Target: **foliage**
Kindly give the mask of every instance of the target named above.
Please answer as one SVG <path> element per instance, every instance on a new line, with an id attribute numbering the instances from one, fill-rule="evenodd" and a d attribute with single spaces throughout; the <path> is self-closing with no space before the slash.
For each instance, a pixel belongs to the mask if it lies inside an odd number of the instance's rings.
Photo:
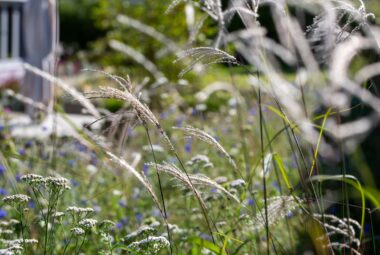
<path id="1" fill-rule="evenodd" d="M 50 133 L 42 127 L 40 139 L 19 138 L 13 120 L 15 114 L 4 108 L 1 115 L 0 169 L 3 201 L 0 216 L 5 218 L 2 248 L 24 253 L 67 254 L 221 254 L 376 254 L 379 217 L 379 191 L 373 177 L 376 173 L 370 169 L 358 144 L 379 124 L 380 102 L 374 77 L 379 74 L 378 52 L 379 30 L 373 23 L 373 16 L 362 1 L 221 1 L 217 0 L 157 2 L 115 1 L 100 1 L 95 13 L 100 26 L 108 31 L 107 38 L 98 42 L 98 60 L 106 65 L 127 65 L 131 78 L 101 71 L 90 72 L 102 77 L 103 86 L 83 95 L 67 84 L 28 65 L 23 66 L 28 70 L 51 81 L 77 100 L 96 120 L 85 126 L 89 129 L 75 128 L 73 137 L 59 137 L 56 124 Z M 194 7 L 196 21 L 205 21 L 206 31 L 200 32 L 192 44 L 186 44 L 187 24 L 180 10 Z M 165 46 L 162 41 L 180 48 L 176 58 L 173 52 L 162 57 L 155 55 Z M 112 113 L 93 105 L 105 105 L 118 101 Z M 193 80 L 178 80 L 177 74 L 197 77 Z M 57 111 L 56 115 L 71 124 L 64 112 Z M 271 14 L 271 23 L 261 16 L 264 10 Z M 149 84 L 140 78 L 148 74 L 153 81 Z M 370 53 L 374 58 L 366 57 L 362 50 Z M 28 98 L 13 96 L 26 103 Z M 215 98 L 222 99 L 220 104 L 215 105 Z M 314 17 L 305 23 L 304 16 Z M 347 117 L 353 109 L 357 115 Z M 128 24 L 135 29 L 127 28 L 122 24 Z M 147 9 L 145 4 L 151 4 L 152 9 Z"/>

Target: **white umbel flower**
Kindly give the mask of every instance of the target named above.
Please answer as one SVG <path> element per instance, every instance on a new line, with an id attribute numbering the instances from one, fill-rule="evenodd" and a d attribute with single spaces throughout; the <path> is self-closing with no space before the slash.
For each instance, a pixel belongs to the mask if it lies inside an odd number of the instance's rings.
<path id="1" fill-rule="evenodd" d="M 19 205 L 27 203 L 31 198 L 29 196 L 22 194 L 15 194 L 17 195 L 12 195 L 4 197 L 3 200 L 4 203 L 12 205 Z"/>
<path id="2" fill-rule="evenodd" d="M 81 228 L 77 227 L 73 228 L 70 230 L 72 234 L 76 236 L 80 236 L 85 234 L 85 230 Z"/>
<path id="3" fill-rule="evenodd" d="M 79 226 L 86 230 L 89 230 L 95 226 L 96 226 L 97 222 L 97 220 L 89 218 L 85 219 L 84 219 L 79 222 Z"/>

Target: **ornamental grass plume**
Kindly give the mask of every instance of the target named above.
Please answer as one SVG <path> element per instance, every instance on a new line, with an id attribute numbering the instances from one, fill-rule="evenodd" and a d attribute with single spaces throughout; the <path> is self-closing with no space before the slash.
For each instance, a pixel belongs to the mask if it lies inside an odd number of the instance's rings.
<path id="1" fill-rule="evenodd" d="M 173 127 L 173 129 L 178 130 L 179 130 L 185 133 L 185 135 L 194 137 L 213 146 L 218 150 L 225 156 L 236 171 L 237 171 L 237 167 L 235 162 L 232 158 L 219 142 L 216 141 L 211 135 L 200 129 L 189 126 L 185 127 Z"/>
<path id="2" fill-rule="evenodd" d="M 240 204 L 241 203 L 239 199 L 224 188 L 215 181 L 211 179 L 204 175 L 188 175 L 188 176 L 184 173 L 177 167 L 173 164 L 165 163 L 164 161 L 164 164 L 159 164 L 149 163 L 148 165 L 154 166 L 158 169 L 157 170 L 161 172 L 166 173 L 174 177 L 175 179 L 180 181 L 185 184 L 188 188 L 192 189 L 192 185 L 207 186 L 205 187 L 215 188 L 223 193 L 236 202 Z M 200 194 L 199 190 L 195 191 Z M 192 183 L 191 185 L 190 180 Z"/>

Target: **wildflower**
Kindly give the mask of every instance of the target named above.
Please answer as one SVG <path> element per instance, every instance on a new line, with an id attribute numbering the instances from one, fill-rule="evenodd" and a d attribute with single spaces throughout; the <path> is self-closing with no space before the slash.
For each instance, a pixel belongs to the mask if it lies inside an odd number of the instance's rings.
<path id="1" fill-rule="evenodd" d="M 10 235 L 14 234 L 14 231 L 9 229 L 1 229 L 0 231 L 1 235 Z"/>
<path id="2" fill-rule="evenodd" d="M 19 149 L 18 152 L 21 156 L 25 156 L 26 154 L 26 153 L 25 149 Z"/>
<path id="3" fill-rule="evenodd" d="M 250 199 L 247 199 L 247 203 L 249 206 L 253 206 L 255 202 L 254 201 L 252 198 L 248 198 Z"/>
<path id="4" fill-rule="evenodd" d="M 149 168 L 149 165 L 145 163 L 144 162 L 143 169 L 144 175 L 147 176 Z"/>
<path id="5" fill-rule="evenodd" d="M 67 160 L 69 161 L 67 162 L 69 166 L 73 168 L 76 164 L 76 160 L 72 159 L 69 159 L 71 160 Z"/>
<path id="6" fill-rule="evenodd" d="M 95 226 L 96 226 L 97 222 L 97 220 L 89 218 L 85 219 L 84 219 L 79 222 L 79 226 L 86 230 L 89 230 Z"/>
<path id="7" fill-rule="evenodd" d="M 32 200 L 28 202 L 28 207 L 32 209 L 35 208 L 35 202 Z"/>
<path id="8" fill-rule="evenodd" d="M 240 187 L 244 185 L 245 185 L 245 181 L 241 179 L 237 179 L 233 181 L 230 183 L 230 186 L 235 188 L 236 187 Z"/>
<path id="9" fill-rule="evenodd" d="M 39 175 L 33 174 L 28 174 L 20 177 L 20 179 L 21 181 L 26 183 L 32 186 L 37 186 L 45 183 L 45 178 Z"/>
<path id="10" fill-rule="evenodd" d="M 54 218 L 61 218 L 66 214 L 63 212 L 55 212 L 53 215 Z"/>
<path id="11" fill-rule="evenodd" d="M 164 237 L 158 237 L 150 236 L 145 239 L 131 243 L 128 247 L 130 249 L 139 252 L 148 251 L 152 252 L 149 254 L 158 254 L 159 251 L 165 248 L 170 246 L 170 244 L 168 240 Z"/>
<path id="12" fill-rule="evenodd" d="M 8 193 L 4 188 L 0 188 L 0 195 L 4 196 L 8 194 Z"/>
<path id="13" fill-rule="evenodd" d="M 68 212 L 78 214 L 86 214 L 94 212 L 94 209 L 89 207 L 85 208 L 81 207 L 79 207 L 71 206 L 73 207 L 69 207 L 65 210 Z"/>
<path id="14" fill-rule="evenodd" d="M 129 244 L 136 241 L 137 240 L 146 238 L 153 235 L 157 233 L 157 231 L 155 228 L 148 226 L 144 225 L 137 230 L 129 234 L 123 238 L 123 242 L 128 245 Z"/>
<path id="15" fill-rule="evenodd" d="M 0 208 L 0 219 L 4 219 L 7 215 L 7 211 L 3 210 L 5 209 Z"/>
<path id="16" fill-rule="evenodd" d="M 187 141 L 185 145 L 185 149 L 186 153 L 191 153 L 191 149 L 192 139 L 190 138 L 188 139 L 187 140 Z"/>
<path id="17" fill-rule="evenodd" d="M 23 176 L 19 173 L 17 173 L 15 177 L 15 178 L 18 183 L 21 179 L 21 176 Z"/>
<path id="18" fill-rule="evenodd" d="M 87 165 L 86 168 L 87 172 L 91 175 L 95 174 L 98 170 L 99 169 L 95 168 L 97 167 L 91 164 Z"/>
<path id="19" fill-rule="evenodd" d="M 0 164 L 0 175 L 3 175 L 5 173 L 6 169 L 4 165 Z"/>
<path id="20" fill-rule="evenodd" d="M 72 234 L 76 236 L 80 236 L 85 234 L 85 230 L 81 228 L 77 227 L 73 228 L 70 230 Z"/>
<path id="21" fill-rule="evenodd" d="M 46 186 L 52 190 L 57 191 L 62 190 L 66 190 L 70 189 L 70 186 L 68 185 L 69 181 L 65 178 L 61 177 L 47 177 L 46 179 L 45 177 L 46 185 Z"/>
<path id="22" fill-rule="evenodd" d="M 167 119 L 168 119 L 169 115 L 170 114 L 166 111 L 165 111 L 161 113 L 160 118 L 164 120 Z"/>
<path id="23" fill-rule="evenodd" d="M 27 203 L 30 199 L 30 197 L 26 195 L 20 194 L 15 194 L 17 195 L 13 195 L 7 196 L 3 198 L 3 202 L 9 204 L 14 205 L 23 204 Z"/>
<path id="24" fill-rule="evenodd" d="M 24 146 L 26 147 L 24 148 L 28 148 L 32 147 L 33 143 L 33 142 L 34 141 L 30 140 L 26 142 Z"/>
<path id="25" fill-rule="evenodd" d="M 141 223 L 141 222 L 143 218 L 143 217 L 142 213 L 136 213 L 135 217 L 137 222 L 140 223 Z"/>
<path id="26" fill-rule="evenodd" d="M 124 225 L 122 221 L 118 221 L 115 226 L 119 229 L 123 228 L 123 224 Z"/>
<path id="27" fill-rule="evenodd" d="M 120 199 L 118 203 L 120 207 L 124 207 L 124 209 L 127 205 L 126 201 L 124 199 Z"/>
<path id="28" fill-rule="evenodd" d="M 74 179 L 72 179 L 71 178 L 70 183 L 73 187 L 75 187 L 79 186 L 79 182 Z"/>
<path id="29" fill-rule="evenodd" d="M 19 245 L 16 245 L 9 247 L 7 250 L 11 252 L 10 254 L 17 254 L 22 252 L 23 250 L 23 248 Z"/>
<path id="30" fill-rule="evenodd" d="M 215 182 L 219 184 L 222 184 L 227 182 L 228 181 L 227 177 L 223 176 L 218 176 L 220 177 L 215 178 Z"/>

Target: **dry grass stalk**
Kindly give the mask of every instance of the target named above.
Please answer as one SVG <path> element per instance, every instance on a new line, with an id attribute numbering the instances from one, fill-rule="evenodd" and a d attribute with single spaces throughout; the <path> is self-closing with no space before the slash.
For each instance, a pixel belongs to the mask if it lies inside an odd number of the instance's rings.
<path id="1" fill-rule="evenodd" d="M 329 238 L 334 237 L 341 237 L 344 241 L 336 242 L 330 242 L 327 246 L 338 251 L 344 249 L 350 250 L 355 254 L 362 254 L 358 251 L 360 248 L 360 240 L 356 237 L 356 233 L 355 228 L 361 231 L 361 225 L 356 220 L 349 218 L 345 218 L 341 219 L 334 215 L 328 214 L 320 215 L 322 214 L 313 214 L 313 217 L 326 229 L 326 234 Z M 319 239 L 324 238 L 323 236 Z"/>
<path id="2" fill-rule="evenodd" d="M 194 137 L 199 139 L 213 146 L 217 149 L 228 159 L 229 163 L 233 166 L 236 171 L 237 167 L 235 162 L 225 149 L 224 149 L 222 145 L 216 141 L 213 137 L 204 131 L 190 126 L 189 126 L 181 128 L 179 127 L 173 127 L 173 129 L 175 129 L 183 131 L 186 135 Z"/>
<path id="3" fill-rule="evenodd" d="M 109 43 L 110 47 L 127 55 L 132 58 L 143 67 L 160 83 L 164 83 L 168 81 L 168 80 L 164 75 L 162 72 L 160 72 L 155 64 L 149 60 L 142 54 L 136 50 L 129 46 L 119 41 L 115 40 L 111 40 Z"/>
<path id="4" fill-rule="evenodd" d="M 64 91 L 68 93 L 87 109 L 90 114 L 97 118 L 100 118 L 100 114 L 94 105 L 84 96 L 79 92 L 73 88 L 73 87 L 66 83 L 62 80 L 56 77 L 52 76 L 52 75 L 37 68 L 27 63 L 23 63 L 23 67 L 27 70 L 51 82 L 53 84 L 51 85 L 56 85 L 63 89 Z"/>
<path id="5" fill-rule="evenodd" d="M 296 200 L 294 196 L 275 196 L 277 197 L 268 198 L 267 201 L 268 224 L 266 224 L 265 215 L 265 208 L 259 211 L 253 221 L 254 225 L 254 229 L 258 231 L 264 229 L 267 225 L 270 226 L 274 224 L 280 220 L 286 218 L 284 217 L 290 216 L 301 207 L 299 203 L 303 201 L 298 198 Z"/>
<path id="6" fill-rule="evenodd" d="M 178 168 L 173 164 L 166 163 L 162 164 L 158 164 L 150 163 L 149 165 L 157 167 L 157 170 L 168 174 L 172 176 L 176 179 L 179 180 L 185 184 L 186 184 L 188 188 L 192 189 L 192 186 L 189 180 L 190 179 L 193 185 L 201 185 L 212 188 L 215 188 L 219 190 L 235 201 L 240 204 L 241 203 L 239 199 L 224 188 L 213 180 L 203 175 L 189 175 L 189 178 Z"/>
<path id="7" fill-rule="evenodd" d="M 152 187 L 150 183 L 145 176 L 140 173 L 134 168 L 130 165 L 124 160 L 120 158 L 111 152 L 107 150 L 106 149 L 106 154 L 115 162 L 122 167 L 127 170 L 135 176 L 146 189 L 147 189 L 151 196 L 154 202 L 160 211 L 160 212 L 166 222 L 166 218 L 163 210 L 159 202 L 158 198 L 154 192 Z"/>
<path id="8" fill-rule="evenodd" d="M 13 97 L 21 102 L 22 102 L 29 105 L 33 106 L 33 107 L 42 111 L 46 111 L 49 109 L 44 104 L 40 102 L 36 102 L 36 101 L 29 97 L 26 97 L 18 93 L 16 93 L 12 90 L 8 89 L 3 92 L 8 96 L 9 96 Z"/>
<path id="9" fill-rule="evenodd" d="M 236 58 L 222 50 L 216 48 L 210 47 L 196 47 L 198 48 L 193 48 L 177 53 L 177 59 L 173 62 L 175 63 L 184 59 L 185 58 L 190 57 L 193 59 L 188 66 L 181 71 L 178 76 L 181 77 L 188 72 L 193 69 L 195 65 L 201 63 L 206 66 L 218 63 L 227 63 L 238 64 Z"/>

